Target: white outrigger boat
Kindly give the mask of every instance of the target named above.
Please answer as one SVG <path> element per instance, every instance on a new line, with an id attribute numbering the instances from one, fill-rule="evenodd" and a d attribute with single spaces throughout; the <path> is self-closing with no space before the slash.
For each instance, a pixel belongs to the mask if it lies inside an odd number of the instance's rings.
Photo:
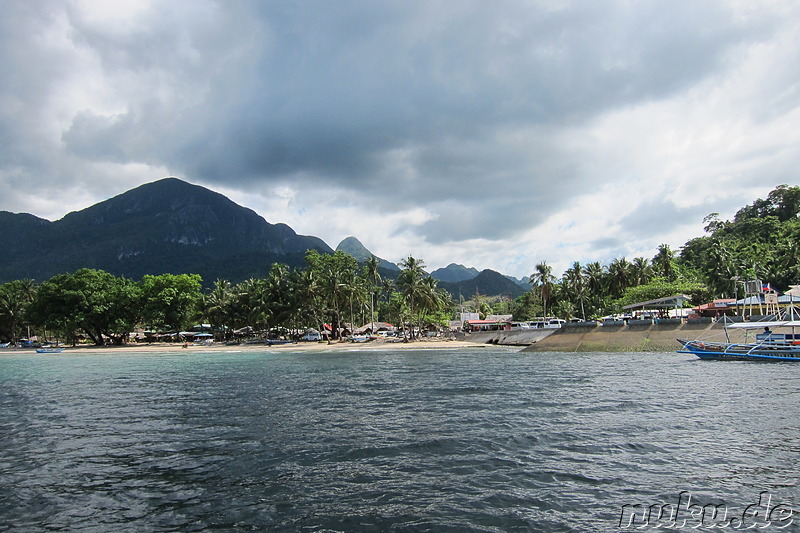
<path id="1" fill-rule="evenodd" d="M 713 341 L 677 339 L 684 347 L 678 353 L 691 353 L 702 359 L 734 360 L 775 361 L 800 361 L 800 320 L 792 309 L 791 320 L 779 320 L 752 322 L 740 322 L 725 324 L 725 330 L 726 342 L 717 342 Z M 744 334 L 744 342 L 731 342 L 730 335 L 730 330 L 742 330 Z M 751 341 L 753 331 L 762 331 L 755 334 L 755 338 Z"/>
<path id="2" fill-rule="evenodd" d="M 59 353 L 63 352 L 65 348 L 61 347 L 42 347 L 35 349 L 36 353 Z"/>

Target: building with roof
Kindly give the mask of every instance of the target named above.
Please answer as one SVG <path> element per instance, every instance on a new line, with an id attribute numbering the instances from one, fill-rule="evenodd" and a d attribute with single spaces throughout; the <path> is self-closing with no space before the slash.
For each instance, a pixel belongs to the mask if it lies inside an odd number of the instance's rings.
<path id="1" fill-rule="evenodd" d="M 683 294 L 678 294 L 670 296 L 623 306 L 623 310 L 632 314 L 640 314 L 645 311 L 652 311 L 674 316 L 679 316 L 678 310 L 684 307 L 684 304 L 689 303 L 690 297 Z"/>

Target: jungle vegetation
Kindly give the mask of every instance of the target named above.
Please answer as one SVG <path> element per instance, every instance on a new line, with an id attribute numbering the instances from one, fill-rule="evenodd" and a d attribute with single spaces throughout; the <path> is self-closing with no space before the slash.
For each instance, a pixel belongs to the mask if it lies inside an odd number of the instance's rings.
<path id="1" fill-rule="evenodd" d="M 515 299 L 492 299 L 476 294 L 468 301 L 455 302 L 426 272 L 423 260 L 409 256 L 400 263 L 401 273 L 394 279 L 381 276 L 374 256 L 360 265 L 353 257 L 341 251 L 329 254 L 311 250 L 306 253 L 304 269 L 274 263 L 263 278 L 251 278 L 237 284 L 218 278 L 209 289 L 203 292 L 200 276 L 193 274 L 146 275 L 137 281 L 88 268 L 54 276 L 38 285 L 27 278 L 0 285 L 0 340 L 14 343 L 33 334 L 69 342 L 81 336 L 101 345 L 108 339 L 120 344 L 135 327 L 161 331 L 180 331 L 199 323 L 210 323 L 220 337 L 229 337 L 234 330 L 247 327 L 266 332 L 348 323 L 357 327 L 373 320 L 408 326 L 412 335 L 429 324 L 444 325 L 460 311 L 514 315 L 516 321 L 542 316 L 592 318 L 619 311 L 626 304 L 682 293 L 690 295 L 695 306 L 715 298 L 742 297 L 741 281 L 759 279 L 782 291 L 800 280 L 800 187 L 780 185 L 763 198 L 738 210 L 732 220 L 722 221 L 715 212 L 705 218 L 705 235 L 687 241 L 678 252 L 662 243 L 653 257 L 617 258 L 607 264 L 575 262 L 558 278 L 545 260 L 533 266 L 530 291 Z M 334 339 L 340 328 L 333 328 Z"/>

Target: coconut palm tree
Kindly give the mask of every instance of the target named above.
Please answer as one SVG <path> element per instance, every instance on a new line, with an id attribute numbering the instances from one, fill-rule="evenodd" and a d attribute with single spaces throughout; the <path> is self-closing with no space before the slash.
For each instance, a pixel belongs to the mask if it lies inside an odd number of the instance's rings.
<path id="1" fill-rule="evenodd" d="M 653 269 L 649 260 L 643 257 L 635 257 L 631 264 L 630 271 L 630 279 L 632 286 L 644 285 L 650 282 L 653 276 Z"/>
<path id="2" fill-rule="evenodd" d="M 290 277 L 290 283 L 292 287 L 293 317 L 296 324 L 305 326 L 312 324 L 316 328 L 320 328 L 319 318 L 319 286 L 317 282 L 317 274 L 310 269 L 298 269 L 292 271 Z"/>
<path id="3" fill-rule="evenodd" d="M 595 261 L 587 264 L 584 268 L 584 276 L 591 312 L 594 313 L 602 309 L 602 303 L 605 295 L 604 290 L 606 282 L 606 272 L 604 268 L 599 262 Z"/>
<path id="4" fill-rule="evenodd" d="M 375 322 L 374 305 L 380 290 L 381 281 L 381 277 L 378 270 L 379 264 L 379 260 L 373 255 L 371 255 L 364 264 L 365 275 L 368 282 L 370 313 L 370 323 Z"/>
<path id="5" fill-rule="evenodd" d="M 555 278 L 552 273 L 552 267 L 545 262 L 547 261 L 542 261 L 535 266 L 535 271 L 530 277 L 530 281 L 539 294 L 540 297 L 543 303 L 543 314 L 545 318 L 547 315 L 547 304 L 553 293 L 554 284 Z"/>
<path id="6" fill-rule="evenodd" d="M 257 329 L 264 327 L 268 327 L 268 323 L 271 316 L 268 292 L 267 294 L 266 280 L 250 278 L 240 283 L 233 288 L 233 292 L 235 301 L 235 317 L 230 325 L 239 327 L 245 325 L 252 326 Z"/>
<path id="7" fill-rule="evenodd" d="M 14 281 L 0 285 L 0 323 L 2 323 L 2 333 L 8 335 L 8 339 L 16 345 L 18 329 L 23 322 L 26 308 L 35 299 L 36 293 L 36 286 L 35 281 L 28 279 Z"/>
<path id="8" fill-rule="evenodd" d="M 609 284 L 609 291 L 614 298 L 620 298 L 625 289 L 631 286 L 630 280 L 631 278 L 631 264 L 625 257 L 613 259 L 608 268 Z"/>
<path id="9" fill-rule="evenodd" d="M 676 277 L 673 263 L 675 258 L 675 254 L 667 244 L 660 244 L 657 249 L 657 253 L 652 260 L 653 267 L 657 275 L 664 277 L 668 281 L 674 281 Z"/>
<path id="10" fill-rule="evenodd" d="M 233 287 L 229 281 L 222 279 L 217 279 L 209 293 L 203 296 L 203 301 L 202 303 L 205 315 L 211 324 L 223 329 L 225 337 L 229 337 L 228 331 L 232 312 L 233 294 L 234 296 Z"/>
<path id="11" fill-rule="evenodd" d="M 580 263 L 576 261 L 564 274 L 562 285 L 572 301 L 577 301 L 580 307 L 582 317 L 585 321 L 586 318 L 584 302 L 586 294 L 587 283 L 584 277 L 584 273 Z"/>
<path id="12" fill-rule="evenodd" d="M 409 255 L 407 258 L 401 261 L 400 265 L 403 269 L 397 279 L 397 285 L 401 292 L 405 302 L 409 309 L 409 312 L 412 322 L 414 319 L 415 308 L 423 291 L 424 262 Z M 415 333 L 412 330 L 412 339 Z"/>
<path id="13" fill-rule="evenodd" d="M 362 277 L 357 275 L 356 270 L 352 270 L 345 273 L 343 277 L 342 292 L 349 305 L 350 319 L 350 324 L 355 328 L 354 308 L 360 308 L 362 303 L 366 301 L 368 294 L 368 290 L 366 284 L 366 280 Z"/>

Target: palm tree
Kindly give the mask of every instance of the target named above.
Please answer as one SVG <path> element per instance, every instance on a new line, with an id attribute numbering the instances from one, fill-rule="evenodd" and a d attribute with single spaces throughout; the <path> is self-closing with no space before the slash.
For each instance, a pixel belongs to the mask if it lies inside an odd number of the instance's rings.
<path id="1" fill-rule="evenodd" d="M 407 258 L 401 261 L 400 265 L 403 269 L 397 279 L 397 284 L 409 309 L 409 314 L 413 322 L 415 307 L 423 290 L 424 261 L 416 259 L 409 255 Z M 412 339 L 415 333 L 412 330 Z"/>
<path id="2" fill-rule="evenodd" d="M 0 320 L 7 326 L 7 330 L 9 334 L 9 340 L 16 345 L 18 327 L 23 323 L 25 311 L 29 304 L 35 299 L 36 293 L 36 285 L 34 281 L 29 279 L 17 280 L 1 285 L 0 286 Z"/>
<path id="3" fill-rule="evenodd" d="M 390 302 L 392 294 L 397 290 L 396 281 L 390 278 L 386 278 L 382 280 L 381 287 L 381 293 L 384 297 L 384 301 L 388 304 Z"/>
<path id="4" fill-rule="evenodd" d="M 675 254 L 666 243 L 658 246 L 657 253 L 652 260 L 653 267 L 657 275 L 664 277 L 668 281 L 674 281 L 676 277 L 673 264 Z"/>
<path id="5" fill-rule="evenodd" d="M 293 310 L 291 298 L 291 274 L 288 266 L 280 263 L 274 263 L 271 268 L 265 281 L 264 288 L 264 300 L 263 302 L 265 314 L 269 319 L 267 330 L 279 326 L 285 326 L 292 314 Z"/>
<path id="6" fill-rule="evenodd" d="M 330 313 L 333 338 L 339 338 L 339 332 L 341 324 L 341 309 L 345 302 L 347 281 L 350 273 L 356 271 L 358 265 L 353 257 L 339 250 L 332 255 L 321 254 L 311 249 L 305 256 L 310 269 L 314 271 L 316 275 L 321 298 L 324 303 L 325 310 Z"/>
<path id="7" fill-rule="evenodd" d="M 379 264 L 379 260 L 373 255 L 371 255 L 364 264 L 364 269 L 369 286 L 368 287 L 370 299 L 370 321 L 371 325 L 375 321 L 374 310 L 374 304 L 380 289 L 381 277 L 378 270 Z"/>
<path id="8" fill-rule="evenodd" d="M 631 277 L 630 281 L 633 286 L 645 285 L 651 281 L 653 273 L 653 270 L 650 261 L 643 257 L 637 257 L 632 261 L 630 269 Z"/>
<path id="9" fill-rule="evenodd" d="M 535 272 L 530 277 L 530 281 L 538 291 L 543 303 L 543 313 L 544 317 L 547 317 L 547 303 L 552 296 L 555 278 L 552 273 L 552 267 L 545 262 L 547 261 L 542 261 L 535 266 Z"/>
<path id="10" fill-rule="evenodd" d="M 567 293 L 578 301 L 580 306 L 582 317 L 585 321 L 586 317 L 584 303 L 587 285 L 584 276 L 583 269 L 577 260 L 564 274 L 562 283 Z"/>
<path id="11" fill-rule="evenodd" d="M 423 318 L 426 312 L 434 315 L 443 305 L 442 295 L 437 288 L 437 282 L 432 276 L 426 276 L 422 281 L 418 296 L 418 304 L 420 313 L 419 320 L 419 329 L 422 330 L 423 326 Z"/>
<path id="12" fill-rule="evenodd" d="M 349 304 L 350 318 L 350 323 L 355 329 L 354 306 L 360 307 L 362 302 L 366 302 L 367 290 L 364 278 L 358 276 L 354 270 L 345 273 L 343 277 L 342 290 L 343 295 L 347 298 Z"/>
<path id="13" fill-rule="evenodd" d="M 228 338 L 228 327 L 231 316 L 231 306 L 233 299 L 233 289 L 229 281 L 222 279 L 217 279 L 209 293 L 203 297 L 203 307 L 207 318 L 211 324 L 223 328 L 225 337 Z"/>
<path id="14" fill-rule="evenodd" d="M 320 331 L 324 330 L 319 320 L 320 312 L 319 307 L 320 291 L 320 287 L 317 276 L 311 268 L 302 270 L 296 270 L 292 272 L 292 281 L 296 318 L 299 323 L 305 320 L 309 320 Z"/>
<path id="15" fill-rule="evenodd" d="M 268 294 L 266 288 L 266 281 L 262 279 L 255 279 L 251 278 L 242 282 L 234 287 L 233 292 L 236 303 L 235 306 L 235 316 L 231 324 L 252 326 L 257 329 L 264 327 L 268 327 L 269 320 L 271 316 Z"/>
<path id="16" fill-rule="evenodd" d="M 616 298 L 621 297 L 622 293 L 630 286 L 631 270 L 631 265 L 625 257 L 613 259 L 608 268 L 609 282 L 609 290 L 612 296 Z"/>
<path id="17" fill-rule="evenodd" d="M 584 274 L 587 286 L 591 296 L 599 301 L 602 294 L 605 272 L 603 267 L 599 262 L 595 261 L 587 264 L 584 268 Z"/>

